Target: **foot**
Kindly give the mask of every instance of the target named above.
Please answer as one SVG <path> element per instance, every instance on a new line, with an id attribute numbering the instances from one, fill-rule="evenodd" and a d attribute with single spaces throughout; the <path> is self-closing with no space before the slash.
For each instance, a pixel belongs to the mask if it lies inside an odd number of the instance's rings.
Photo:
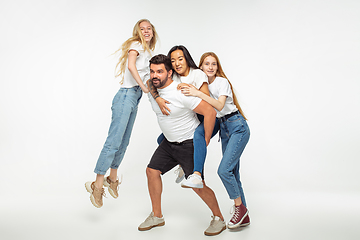
<path id="1" fill-rule="evenodd" d="M 201 176 L 200 176 L 196 174 L 190 174 L 186 180 L 182 182 L 181 187 L 186 188 L 203 188 L 203 182 Z"/>
<path id="2" fill-rule="evenodd" d="M 177 177 L 175 181 L 176 183 L 180 183 L 185 177 L 185 174 L 181 166 L 179 166 L 178 169 L 176 169 L 174 173 L 177 174 Z"/>
<path id="3" fill-rule="evenodd" d="M 118 188 L 121 183 L 121 181 L 119 182 L 118 178 L 116 181 L 112 181 L 109 176 L 105 178 L 104 181 L 103 185 L 108 188 L 108 193 L 109 191 L 110 195 L 116 199 L 118 196 Z"/>
<path id="4" fill-rule="evenodd" d="M 164 226 L 165 224 L 164 218 L 163 217 L 161 218 L 155 217 L 153 211 L 146 219 L 138 228 L 139 231 L 144 231 L 149 230 L 154 227 L 160 226 Z"/>
<path id="5" fill-rule="evenodd" d="M 248 211 L 246 207 L 242 204 L 239 206 L 235 206 L 234 205 L 235 209 L 234 213 L 231 219 L 228 224 L 228 228 L 230 229 L 234 229 L 235 228 L 240 227 L 240 226 L 243 222 L 245 218 L 248 214 Z"/>
<path id="6" fill-rule="evenodd" d="M 212 216 L 213 219 L 212 220 L 210 223 L 210 226 L 205 230 L 204 234 L 208 236 L 212 236 L 220 234 L 222 231 L 226 229 L 226 225 L 225 221 L 221 220 L 220 217 L 216 216 Z"/>
<path id="7" fill-rule="evenodd" d="M 90 193 L 90 199 L 92 203 L 95 207 L 99 208 L 103 206 L 103 201 L 102 197 L 105 196 L 104 188 L 99 189 L 95 187 L 95 182 L 91 182 L 91 181 L 85 183 L 86 190 Z"/>

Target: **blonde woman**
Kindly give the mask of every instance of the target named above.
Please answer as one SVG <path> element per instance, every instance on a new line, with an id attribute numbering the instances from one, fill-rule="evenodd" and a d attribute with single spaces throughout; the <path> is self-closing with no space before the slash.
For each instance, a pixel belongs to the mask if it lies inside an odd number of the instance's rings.
<path id="1" fill-rule="evenodd" d="M 202 55 L 199 65 L 201 70 L 208 76 L 210 97 L 191 85 L 183 86 L 181 91 L 187 96 L 195 96 L 199 97 L 213 106 L 217 112 L 217 118 L 220 123 L 220 132 L 223 156 L 218 169 L 218 173 L 226 189 L 230 199 L 234 200 L 234 213 L 227 227 L 231 229 L 249 225 L 250 223 L 247 207 L 240 177 L 240 157 L 249 139 L 250 133 L 243 111 L 239 105 L 230 82 L 223 71 L 219 59 L 215 53 L 209 52 Z"/>
<path id="2" fill-rule="evenodd" d="M 112 103 L 112 119 L 107 138 L 99 157 L 95 168 L 96 178 L 94 182 L 87 182 L 85 186 L 90 195 L 90 199 L 93 205 L 98 208 L 102 207 L 103 203 L 102 198 L 104 194 L 104 190 L 103 186 L 108 187 L 109 194 L 115 198 L 118 198 L 118 187 L 120 183 L 117 174 L 117 170 L 123 158 L 128 145 L 134 122 L 137 114 L 138 104 L 142 96 L 142 92 L 148 93 L 149 91 L 144 82 L 150 77 L 149 72 L 149 61 L 152 56 L 158 37 L 154 26 L 146 19 L 141 19 L 135 25 L 133 29 L 133 36 L 123 43 L 121 47 L 114 53 L 122 52 L 116 67 L 116 76 L 121 78 L 120 84 L 120 89 L 115 96 Z M 104 176 L 110 167 L 110 175 L 104 178 Z"/>

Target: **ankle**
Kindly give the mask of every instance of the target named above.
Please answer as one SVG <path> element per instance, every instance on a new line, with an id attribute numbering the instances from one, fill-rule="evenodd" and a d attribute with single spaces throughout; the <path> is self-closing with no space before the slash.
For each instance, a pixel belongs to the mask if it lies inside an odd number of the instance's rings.
<path id="1" fill-rule="evenodd" d="M 161 218 L 164 216 L 160 213 L 156 213 L 156 215 L 154 212 L 154 217 Z"/>
<path id="2" fill-rule="evenodd" d="M 96 189 L 101 190 L 103 185 L 103 184 L 98 183 L 100 182 L 96 182 L 95 181 L 94 186 Z"/>
<path id="3" fill-rule="evenodd" d="M 114 177 L 110 176 L 107 178 L 112 182 L 116 182 L 117 180 L 117 176 Z"/>
<path id="4" fill-rule="evenodd" d="M 216 217 L 220 219 L 222 221 L 224 221 L 224 219 L 222 215 L 221 216 L 215 215 L 213 216 Z"/>

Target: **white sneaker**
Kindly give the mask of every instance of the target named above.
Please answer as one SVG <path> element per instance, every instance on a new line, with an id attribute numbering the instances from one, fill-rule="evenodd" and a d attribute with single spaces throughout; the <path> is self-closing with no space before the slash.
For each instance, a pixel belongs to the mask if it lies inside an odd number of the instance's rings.
<path id="1" fill-rule="evenodd" d="M 160 226 L 164 226 L 165 224 L 164 217 L 161 218 L 155 217 L 153 212 L 151 212 L 151 213 L 146 219 L 138 228 L 139 231 L 144 231 L 149 230 L 154 227 Z"/>
<path id="2" fill-rule="evenodd" d="M 186 188 L 203 188 L 203 182 L 201 176 L 198 175 L 193 173 L 194 174 L 189 175 L 189 176 L 186 180 L 182 182 L 181 187 Z"/>
<path id="3" fill-rule="evenodd" d="M 226 225 L 225 221 L 221 220 L 220 217 L 216 216 L 212 216 L 212 220 L 209 227 L 205 230 L 204 234 L 208 236 L 212 236 L 220 234 L 222 231 L 226 229 Z"/>
<path id="4" fill-rule="evenodd" d="M 177 177 L 175 181 L 176 183 L 180 183 L 185 177 L 185 174 L 181 166 L 179 164 L 179 166 L 175 171 L 174 173 L 177 174 Z"/>

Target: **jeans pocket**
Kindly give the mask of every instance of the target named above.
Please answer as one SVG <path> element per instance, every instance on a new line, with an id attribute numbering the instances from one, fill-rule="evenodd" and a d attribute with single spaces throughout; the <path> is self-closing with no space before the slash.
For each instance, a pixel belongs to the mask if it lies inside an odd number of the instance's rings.
<path id="1" fill-rule="evenodd" d="M 230 123 L 242 122 L 242 116 L 238 114 L 233 116 L 226 120 Z"/>

